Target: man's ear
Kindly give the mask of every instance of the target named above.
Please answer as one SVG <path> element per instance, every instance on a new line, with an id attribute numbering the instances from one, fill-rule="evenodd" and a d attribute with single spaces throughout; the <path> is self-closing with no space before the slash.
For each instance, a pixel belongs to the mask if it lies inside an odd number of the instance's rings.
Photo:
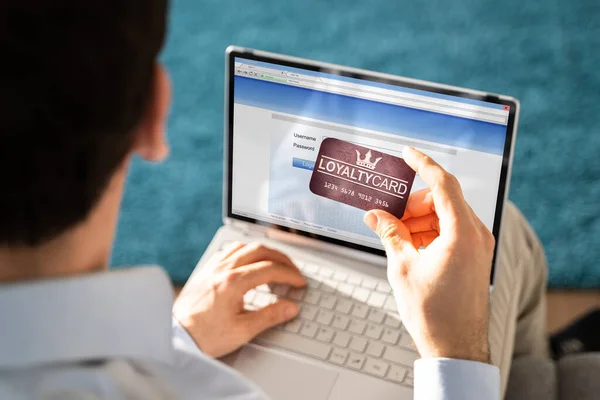
<path id="1" fill-rule="evenodd" d="M 146 110 L 136 130 L 135 136 L 134 151 L 141 157 L 149 161 L 155 162 L 159 162 L 163 160 L 168 156 L 169 150 L 166 137 L 166 125 L 171 99 L 171 83 L 166 69 L 158 62 L 154 69 L 153 86 Z"/>

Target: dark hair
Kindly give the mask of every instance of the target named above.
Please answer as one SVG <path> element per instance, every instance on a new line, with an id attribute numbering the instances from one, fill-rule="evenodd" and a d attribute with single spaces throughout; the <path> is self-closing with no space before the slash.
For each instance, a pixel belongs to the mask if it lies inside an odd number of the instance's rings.
<path id="1" fill-rule="evenodd" d="M 30 0 L 26 1 L 1 1 L 0 9 L 0 245 L 19 246 L 34 246 L 53 238 L 85 219 L 99 199 L 109 180 L 132 146 L 132 132 L 146 110 L 152 91 L 156 59 L 164 40 L 166 26 L 167 0 Z"/>

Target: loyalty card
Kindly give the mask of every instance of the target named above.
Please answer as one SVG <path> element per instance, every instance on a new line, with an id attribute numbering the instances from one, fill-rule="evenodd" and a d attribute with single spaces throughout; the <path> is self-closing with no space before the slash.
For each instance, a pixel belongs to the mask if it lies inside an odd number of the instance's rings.
<path id="1" fill-rule="evenodd" d="M 310 189 L 312 193 L 355 207 L 365 210 L 380 209 L 387 211 L 399 218 L 403 216 L 409 194 L 416 174 L 401 158 L 334 138 L 326 138 L 322 143 L 314 167 L 310 183 Z"/>

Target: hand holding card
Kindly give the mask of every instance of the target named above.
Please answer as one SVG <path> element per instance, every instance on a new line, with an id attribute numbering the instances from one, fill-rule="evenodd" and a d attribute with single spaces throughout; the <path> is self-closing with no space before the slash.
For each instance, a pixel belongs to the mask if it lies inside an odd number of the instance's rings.
<path id="1" fill-rule="evenodd" d="M 400 158 L 358 145 L 333 138 L 326 138 L 322 143 L 314 167 L 310 183 L 310 189 L 312 193 L 355 207 L 365 210 L 379 209 L 384 210 L 399 218 L 403 216 L 415 176 L 415 172 Z"/>

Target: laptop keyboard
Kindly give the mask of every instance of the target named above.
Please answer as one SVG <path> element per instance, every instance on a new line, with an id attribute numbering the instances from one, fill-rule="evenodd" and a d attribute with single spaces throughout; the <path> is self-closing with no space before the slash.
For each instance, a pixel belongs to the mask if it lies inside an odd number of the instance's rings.
<path id="1" fill-rule="evenodd" d="M 250 310 L 262 308 L 274 302 L 280 297 L 295 301 L 301 308 L 296 319 L 259 335 L 254 342 L 284 349 L 345 368 L 409 387 L 413 386 L 413 362 L 420 357 L 411 338 L 400 322 L 391 288 L 387 282 L 353 272 L 343 272 L 301 261 L 293 260 L 308 280 L 308 285 L 300 290 L 286 285 L 262 285 L 248 292 L 244 298 L 245 307 Z"/>

